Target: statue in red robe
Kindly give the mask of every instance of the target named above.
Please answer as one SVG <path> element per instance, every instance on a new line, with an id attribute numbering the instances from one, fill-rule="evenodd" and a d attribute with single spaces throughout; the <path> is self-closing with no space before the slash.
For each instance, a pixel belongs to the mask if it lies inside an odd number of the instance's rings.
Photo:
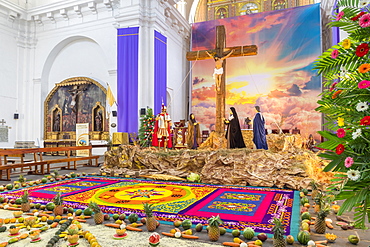
<path id="1" fill-rule="evenodd" d="M 166 105 L 165 107 L 163 103 L 162 105 L 162 111 L 161 113 L 157 115 L 154 128 L 152 142 L 152 146 L 163 147 L 168 148 L 172 148 L 171 127 L 171 120 L 170 116 L 167 112 L 166 109 Z"/>

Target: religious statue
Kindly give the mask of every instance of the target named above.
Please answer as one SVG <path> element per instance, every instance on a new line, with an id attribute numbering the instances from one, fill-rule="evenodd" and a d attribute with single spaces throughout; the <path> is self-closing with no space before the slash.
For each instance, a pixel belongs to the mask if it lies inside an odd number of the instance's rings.
<path id="1" fill-rule="evenodd" d="M 251 121 L 249 117 L 248 117 L 244 119 L 245 128 L 247 129 L 251 129 Z"/>
<path id="2" fill-rule="evenodd" d="M 187 138 L 187 147 L 190 149 L 197 149 L 197 148 L 199 145 L 201 136 L 200 131 L 199 124 L 195 119 L 195 117 L 193 113 L 191 113 L 190 116 L 190 118 L 188 122 Z"/>
<path id="3" fill-rule="evenodd" d="M 223 61 L 229 57 L 231 56 L 234 51 L 235 50 L 231 50 L 226 56 L 221 57 L 217 55 L 214 56 L 212 55 L 207 51 L 204 52 L 208 53 L 206 54 L 215 60 L 215 66 L 213 76 L 214 80 L 215 78 L 216 86 L 216 90 L 218 91 L 222 90 L 221 89 L 222 76 L 224 72 L 223 65 Z"/>
<path id="4" fill-rule="evenodd" d="M 100 110 L 96 115 L 95 118 L 95 131 L 102 131 L 102 114 Z"/>
<path id="5" fill-rule="evenodd" d="M 237 113 L 234 107 L 230 107 L 230 114 L 229 119 L 225 119 L 224 122 L 227 126 L 227 130 L 225 136 L 227 140 L 227 148 L 246 148 L 243 138 Z"/>
<path id="6" fill-rule="evenodd" d="M 265 120 L 260 110 L 260 108 L 259 106 L 255 106 L 255 108 L 257 112 L 253 120 L 253 141 L 257 149 L 263 149 L 268 150 L 268 147 L 266 139 L 265 122 Z"/>
<path id="7" fill-rule="evenodd" d="M 157 115 L 155 122 L 152 141 L 152 146 L 162 147 L 167 148 L 172 148 L 172 141 L 170 137 L 171 129 L 171 120 L 170 116 L 167 112 L 166 106 L 162 103 L 162 111 L 161 113 Z"/>
<path id="8" fill-rule="evenodd" d="M 74 86 L 73 89 L 67 91 L 70 93 L 71 97 L 71 99 L 70 106 L 69 106 L 72 111 L 72 112 L 77 113 L 77 107 L 76 109 L 77 99 L 78 95 L 82 93 L 85 89 L 86 91 L 86 86 L 84 87 Z"/>
<path id="9" fill-rule="evenodd" d="M 57 113 L 54 120 L 53 127 L 53 131 L 59 132 L 60 130 L 60 113 Z"/>
<path id="10" fill-rule="evenodd" d="M 308 149 L 312 151 L 314 148 L 316 143 L 314 139 L 312 134 L 310 134 L 307 140 L 304 144 L 304 146 L 307 150 Z"/>

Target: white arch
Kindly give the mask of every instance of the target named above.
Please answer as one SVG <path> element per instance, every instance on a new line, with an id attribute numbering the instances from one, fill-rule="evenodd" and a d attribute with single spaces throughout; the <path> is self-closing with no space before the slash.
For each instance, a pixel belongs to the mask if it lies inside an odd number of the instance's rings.
<path id="1" fill-rule="evenodd" d="M 90 37 L 83 35 L 75 35 L 77 36 L 72 36 L 64 39 L 55 45 L 51 50 L 47 56 L 43 65 L 41 73 L 41 79 L 40 77 L 41 82 L 40 103 L 41 103 L 40 107 L 41 111 L 40 112 L 40 116 L 44 116 L 44 108 L 43 106 L 46 98 L 49 93 L 49 80 L 51 71 L 56 60 L 61 52 L 65 48 L 70 44 L 74 42 L 83 41 L 87 41 L 95 44 L 99 47 L 98 52 L 103 59 L 103 63 L 108 65 L 108 60 L 106 55 L 102 47 L 97 41 Z M 106 88 L 108 86 L 104 83 L 98 78 L 93 77 L 88 75 L 80 75 L 83 76 L 88 77 L 97 81 Z M 41 130 L 44 128 L 42 118 L 41 119 Z M 68 79 L 67 77 L 62 79 Z"/>
<path id="2" fill-rule="evenodd" d="M 191 7 L 189 14 L 188 22 L 191 24 L 194 23 L 195 16 L 197 8 L 198 5 L 200 0 L 194 0 Z"/>

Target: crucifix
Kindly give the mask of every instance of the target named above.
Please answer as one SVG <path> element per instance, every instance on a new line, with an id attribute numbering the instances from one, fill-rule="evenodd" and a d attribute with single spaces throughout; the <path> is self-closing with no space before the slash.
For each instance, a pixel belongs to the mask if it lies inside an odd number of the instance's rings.
<path id="1" fill-rule="evenodd" d="M 3 118 L 0 122 L 2 125 L 3 127 L 6 122 Z"/>
<path id="2" fill-rule="evenodd" d="M 215 49 L 210 50 L 192 51 L 187 53 L 186 57 L 188 61 L 202 60 L 211 58 L 210 54 L 215 54 L 214 57 L 219 57 L 219 58 L 248 56 L 257 55 L 257 45 L 248 45 L 232 47 L 226 47 L 226 36 L 225 27 L 222 25 L 216 27 L 216 45 Z M 226 63 L 226 59 L 222 59 L 222 64 L 223 72 L 221 76 L 221 80 L 218 88 L 217 85 L 217 76 L 216 79 L 216 92 L 217 90 L 216 99 L 216 133 L 224 133 L 224 125 L 223 120 L 225 117 L 225 96 L 226 92 L 225 81 Z"/>

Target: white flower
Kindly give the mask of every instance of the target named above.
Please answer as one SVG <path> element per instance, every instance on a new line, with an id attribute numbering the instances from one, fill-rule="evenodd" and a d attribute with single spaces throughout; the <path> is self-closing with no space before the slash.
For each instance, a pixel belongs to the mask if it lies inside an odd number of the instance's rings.
<path id="1" fill-rule="evenodd" d="M 360 135 L 361 137 L 361 129 L 355 129 L 357 130 L 353 132 L 352 135 L 352 139 L 355 139 L 359 137 Z"/>
<path id="2" fill-rule="evenodd" d="M 354 170 L 350 169 L 347 173 L 347 175 L 350 180 L 355 181 L 359 179 L 360 177 L 360 171 L 356 170 Z"/>
<path id="3" fill-rule="evenodd" d="M 359 102 L 356 106 L 356 110 L 360 112 L 361 111 L 366 111 L 369 107 L 367 102 Z"/>

